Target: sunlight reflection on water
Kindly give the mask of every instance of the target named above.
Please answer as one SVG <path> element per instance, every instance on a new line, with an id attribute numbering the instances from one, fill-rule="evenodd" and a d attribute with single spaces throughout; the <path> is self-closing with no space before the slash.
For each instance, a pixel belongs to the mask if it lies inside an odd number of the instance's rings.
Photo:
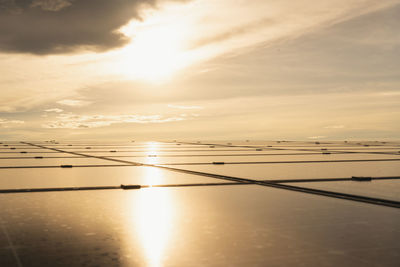
<path id="1" fill-rule="evenodd" d="M 169 240 L 172 228 L 174 212 L 172 202 L 173 202 L 169 191 L 157 188 L 141 189 L 139 197 L 136 204 L 135 215 L 136 213 L 136 230 L 140 240 L 148 266 L 156 267 L 157 266 L 162 266 L 162 259 Z"/>
<path id="2" fill-rule="evenodd" d="M 172 222 L 174 214 L 173 203 L 172 197 L 170 191 L 159 188 L 148 188 L 139 190 L 135 201 L 134 218 L 136 234 L 139 238 L 145 259 L 147 261 L 147 265 L 153 267 L 162 266 L 162 260 L 166 247 L 168 247 L 168 242 L 172 228 Z M 146 168 L 145 172 L 145 176 L 148 185 L 161 184 L 165 178 L 162 171 L 156 168 Z"/>

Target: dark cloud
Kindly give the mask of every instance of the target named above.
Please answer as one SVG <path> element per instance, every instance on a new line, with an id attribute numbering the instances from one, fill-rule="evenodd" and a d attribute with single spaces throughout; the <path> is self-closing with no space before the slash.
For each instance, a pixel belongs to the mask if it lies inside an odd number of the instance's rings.
<path id="1" fill-rule="evenodd" d="M 49 11 L 58 11 L 71 5 L 72 5 L 72 0 L 33 0 L 31 6 L 32 7 L 39 7 L 44 10 Z"/>
<path id="2" fill-rule="evenodd" d="M 88 49 L 96 51 L 103 51 L 124 45 L 128 41 L 126 36 L 116 31 L 134 17 L 140 19 L 139 9 L 147 5 L 153 7 L 162 0 L 0 0 L 0 51 L 9 52 L 40 54 L 49 54 L 66 53 L 82 49 Z"/>

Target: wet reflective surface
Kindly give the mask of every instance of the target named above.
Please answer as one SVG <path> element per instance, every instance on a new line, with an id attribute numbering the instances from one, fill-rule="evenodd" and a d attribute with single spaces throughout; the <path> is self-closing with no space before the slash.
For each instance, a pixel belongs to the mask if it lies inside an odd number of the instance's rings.
<path id="1" fill-rule="evenodd" d="M 288 154 L 282 155 L 266 155 L 248 154 L 243 156 L 241 154 L 225 156 L 213 156 L 212 154 L 209 156 L 173 156 L 153 155 L 149 155 L 146 157 L 125 157 L 121 158 L 117 157 L 109 156 L 110 158 L 127 160 L 130 161 L 151 164 L 159 164 L 163 165 L 168 164 L 190 163 L 205 164 L 211 164 L 214 162 L 237 163 L 241 163 L 262 162 L 266 164 L 278 162 L 298 161 L 302 162 L 309 161 L 340 161 L 377 160 L 390 159 L 400 162 L 400 155 L 381 155 L 359 154 L 361 155 L 353 154 L 331 154 L 329 155 L 306 153 L 302 155 L 292 155 Z"/>
<path id="2" fill-rule="evenodd" d="M 284 191 L 254 186 L 227 186 L 222 188 L 209 187 L 181 189 L 157 188 L 126 192 L 72 192 L 1 196 L 2 206 L 2 226 L 12 240 L 12 249 L 2 237 L 4 255 L 11 254 L 15 250 L 22 264 L 28 266 L 74 266 L 78 265 L 125 266 L 222 266 L 230 265 L 275 266 L 301 265 L 306 266 L 376 266 L 384 258 L 385 266 L 397 266 L 398 258 L 394 256 L 400 248 L 398 241 L 399 237 L 400 214 L 398 210 Z M 12 263 L 4 256 L 0 261 Z"/>
<path id="3" fill-rule="evenodd" d="M 207 166 L 174 165 L 174 167 L 189 170 L 198 171 L 245 178 L 251 178 L 259 180 L 268 179 L 284 179 L 325 178 L 347 177 L 356 176 L 394 176 L 399 175 L 400 169 L 400 162 L 350 162 L 338 163 L 334 162 L 332 163 L 315 163 L 287 164 L 272 164 L 268 165 L 258 164 L 232 165 L 205 165 Z"/>
<path id="4" fill-rule="evenodd" d="M 378 205 L 250 184 L 224 185 L 210 185 L 232 182 L 211 174 L 220 174 L 259 180 L 263 179 L 346 178 L 353 176 L 394 176 L 387 180 L 373 180 L 369 182 L 342 181 L 302 182 L 292 184 L 296 186 L 400 201 L 400 162 L 394 161 L 296 163 L 288 161 L 300 161 L 396 159 L 400 156 L 391 152 L 398 148 L 398 143 L 382 144 L 366 143 L 371 151 L 389 152 L 391 154 L 334 154 L 286 155 L 294 153 L 315 153 L 322 145 L 308 142 L 280 143 L 264 141 L 199 143 L 162 143 L 116 142 L 107 144 L 94 142 L 34 142 L 49 148 L 63 149 L 64 153 L 36 147 L 42 159 L 23 158 L 11 159 L 1 154 L 0 166 L 35 166 L 40 168 L 0 169 L 0 189 L 117 186 L 121 184 L 151 186 L 127 190 L 105 190 L 27 193 L 0 193 L 0 266 L 383 266 L 399 266 L 400 208 Z M 176 171 L 150 166 L 104 166 L 125 164 L 112 161 L 117 159 L 148 164 L 172 163 Z M 364 149 L 363 143 L 331 143 L 323 146 L 359 150 Z M 266 147 L 279 145 L 286 150 L 256 151 L 256 147 Z M 8 143 L 18 149 L 29 150 L 26 144 Z M 80 159 L 69 152 L 86 151 Z M 215 165 L 211 162 L 232 162 L 240 164 Z M 246 149 L 256 155 L 246 156 L 238 155 L 249 152 L 236 151 Z M 206 173 L 195 175 L 183 171 L 192 170 Z M 29 153 L 17 154 L 11 157 L 28 157 Z M 102 156 L 113 155 L 108 158 L 91 158 L 90 155 Z M 190 152 L 191 156 L 185 156 L 187 149 L 204 151 Z M 207 163 L 209 165 L 186 165 L 182 163 Z M 284 155 L 258 155 L 258 153 L 275 153 Z M 116 150 L 116 152 L 92 153 L 96 151 Z M 49 156 L 67 156 L 67 158 L 45 158 Z M 71 164 L 73 168 L 60 168 L 64 164 Z M 123 151 L 143 150 L 139 152 L 118 152 Z M 251 161 L 265 162 L 251 165 Z M 221 152 L 213 149 L 233 150 Z M 43 168 L 53 164 L 55 168 Z M 230 147 L 217 147 L 222 144 Z M 128 154 L 132 157 L 119 157 Z M 270 163 L 274 161 L 287 163 Z M 147 155 L 162 155 L 157 157 Z"/>
<path id="5" fill-rule="evenodd" d="M 36 158 L 32 159 L 28 158 L 29 159 L 23 158 L 25 159 L 0 159 L 0 167 L 13 166 L 49 166 L 72 165 L 112 165 L 119 164 L 114 162 L 93 158 Z M 69 156 L 68 154 L 60 153 L 64 155 L 58 155 L 61 157 L 65 157 Z"/>
<path id="6" fill-rule="evenodd" d="M 353 194 L 366 196 L 371 197 L 387 199 L 398 201 L 400 201 L 400 185 L 399 181 L 387 180 L 375 180 L 371 181 L 360 182 L 356 181 L 341 181 L 325 182 L 301 183 L 302 187 L 333 191 L 337 192 Z M 300 184 L 291 184 L 297 186 Z"/>
<path id="7" fill-rule="evenodd" d="M 199 176 L 189 176 L 185 174 L 165 171 L 165 170 L 148 167 L 136 166 L 128 166 L 124 167 L 103 167 L 81 168 L 67 168 L 63 169 L 59 168 L 29 169 L 7 169 L 1 170 L 2 175 L 0 189 L 11 188 L 25 188 L 56 187 L 79 186 L 101 186 L 127 184 L 152 185 L 157 184 L 197 183 L 215 182 L 215 179 Z"/>

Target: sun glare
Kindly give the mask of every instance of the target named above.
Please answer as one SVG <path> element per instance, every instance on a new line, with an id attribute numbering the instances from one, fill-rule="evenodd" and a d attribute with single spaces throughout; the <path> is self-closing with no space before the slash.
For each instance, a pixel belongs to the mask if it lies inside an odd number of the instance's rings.
<path id="1" fill-rule="evenodd" d="M 118 68 L 120 72 L 132 78 L 142 79 L 155 82 L 164 80 L 169 78 L 173 73 L 182 68 L 189 63 L 188 55 L 183 48 L 185 34 L 186 30 L 183 25 L 163 23 L 154 23 L 150 20 L 148 23 L 133 21 L 121 31 L 132 38 L 131 43 L 120 51 L 121 60 Z"/>
<path id="2" fill-rule="evenodd" d="M 139 198 L 136 204 L 137 233 L 140 238 L 145 258 L 147 262 L 147 266 L 154 267 L 164 266 L 163 265 L 164 252 L 168 246 L 168 241 L 169 241 L 172 228 L 173 214 L 173 207 L 170 192 L 159 188 L 153 188 L 149 189 L 142 189 L 139 193 Z"/>

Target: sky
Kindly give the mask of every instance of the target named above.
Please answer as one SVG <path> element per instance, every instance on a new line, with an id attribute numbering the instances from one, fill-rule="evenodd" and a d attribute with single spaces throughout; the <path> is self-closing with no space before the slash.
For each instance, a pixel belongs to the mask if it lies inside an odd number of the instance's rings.
<path id="1" fill-rule="evenodd" d="M 100 139 L 159 140 L 187 139 L 206 140 L 391 140 L 400 138 L 400 0 L 251 0 L 0 0 L 0 140 L 67 140 Z"/>

